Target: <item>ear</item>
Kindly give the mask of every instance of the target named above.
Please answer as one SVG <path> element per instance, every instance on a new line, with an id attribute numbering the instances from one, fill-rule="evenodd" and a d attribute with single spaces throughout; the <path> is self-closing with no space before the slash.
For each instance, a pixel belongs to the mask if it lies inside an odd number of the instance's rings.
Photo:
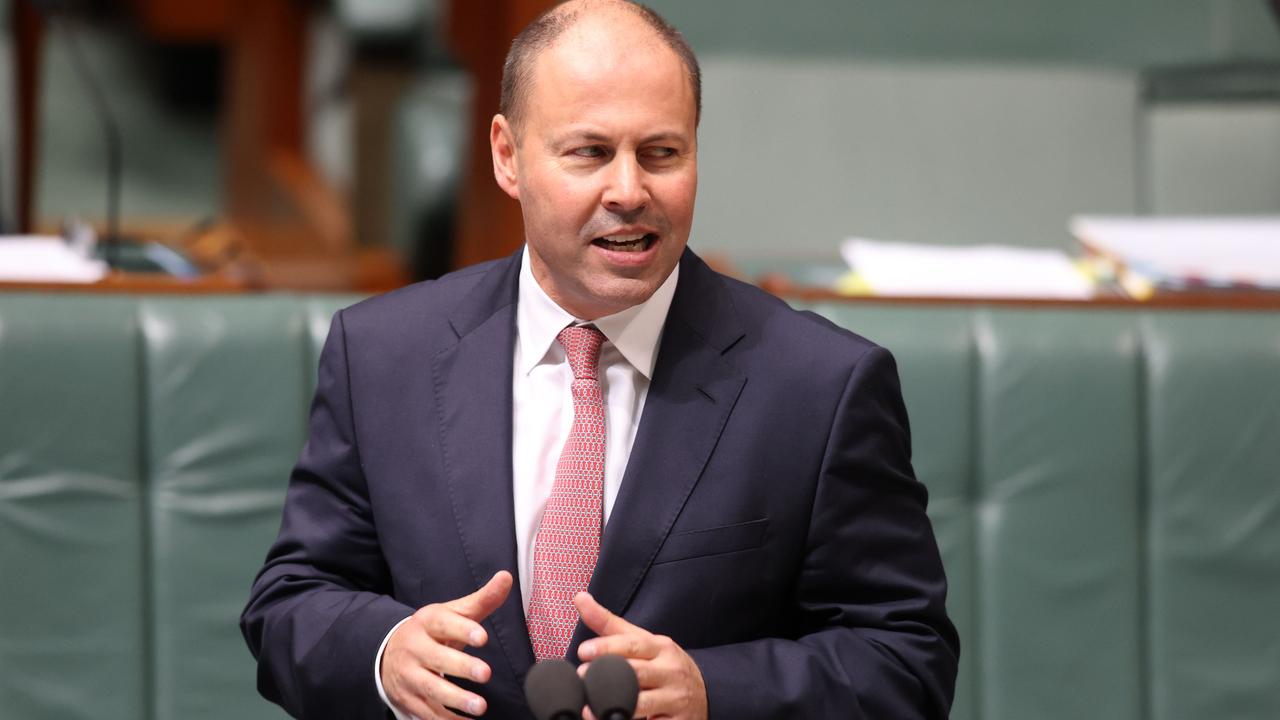
<path id="1" fill-rule="evenodd" d="M 519 194 L 516 151 L 516 144 L 513 131 L 507 119 L 502 114 L 496 114 L 492 120 L 490 134 L 491 153 L 495 178 L 500 188 L 514 199 L 519 200 Z"/>

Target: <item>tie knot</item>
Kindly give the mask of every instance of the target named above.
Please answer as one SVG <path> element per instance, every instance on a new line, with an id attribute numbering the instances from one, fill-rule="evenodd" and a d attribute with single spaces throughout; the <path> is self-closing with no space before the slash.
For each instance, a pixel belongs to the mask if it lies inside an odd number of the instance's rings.
<path id="1" fill-rule="evenodd" d="M 567 326 L 557 335 L 557 339 L 564 349 L 575 380 L 597 379 L 600 350 L 605 337 L 595 326 Z"/>

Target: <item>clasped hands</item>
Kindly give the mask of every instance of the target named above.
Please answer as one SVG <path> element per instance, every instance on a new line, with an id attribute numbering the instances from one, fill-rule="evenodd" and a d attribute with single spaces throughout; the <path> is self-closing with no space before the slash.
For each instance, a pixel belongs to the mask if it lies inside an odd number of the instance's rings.
<path id="1" fill-rule="evenodd" d="M 485 699 L 454 684 L 448 677 L 466 678 L 481 684 L 491 679 L 491 669 L 485 662 L 464 652 L 463 647 L 483 647 L 489 638 L 480 623 L 504 603 L 514 582 L 510 572 L 499 571 L 478 591 L 457 600 L 424 606 L 398 628 L 387 641 L 381 664 L 381 679 L 385 693 L 395 707 L 422 720 L 461 718 L 451 708 L 479 716 L 487 710 Z M 625 657 L 636 672 L 640 690 L 635 713 L 637 717 L 703 720 L 707 717 L 706 691 L 700 670 L 689 655 L 670 638 L 651 633 L 628 622 L 602 606 L 586 592 L 575 595 L 574 603 L 584 624 L 599 636 L 579 646 L 580 675 L 592 659 L 609 654 Z M 595 720 L 588 709 L 584 708 L 585 720 Z"/>

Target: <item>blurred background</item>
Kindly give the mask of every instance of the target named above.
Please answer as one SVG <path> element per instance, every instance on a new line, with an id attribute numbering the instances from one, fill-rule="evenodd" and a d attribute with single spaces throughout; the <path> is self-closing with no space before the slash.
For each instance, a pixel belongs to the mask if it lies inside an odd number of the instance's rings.
<path id="1" fill-rule="evenodd" d="M 1280 214 L 1280 19 L 1271 0 L 915 0 L 797 0 L 793 2 L 656 0 L 651 4 L 683 30 L 704 63 L 706 106 L 700 136 L 700 198 L 691 245 L 726 268 L 752 278 L 772 271 L 802 282 L 825 282 L 848 236 L 951 245 L 997 243 L 1020 247 L 1071 248 L 1070 218 L 1076 215 Z M 551 1 L 337 0 L 207 0 L 4 0 L 0 84 L 7 110 L 0 119 L 0 221 L 5 232 L 56 232 L 75 219 L 125 239 L 157 241 L 182 252 L 201 273 L 256 287 L 379 290 L 508 253 L 521 241 L 518 208 L 492 184 L 485 128 L 496 107 L 498 74 L 509 38 Z"/>
<path id="2" fill-rule="evenodd" d="M 718 266 L 891 349 L 911 418 L 914 470 L 930 492 L 929 510 L 949 577 L 948 609 L 965 643 L 952 718 L 1169 720 L 1280 719 L 1280 481 L 1280 0 L 651 0 L 691 41 L 705 70 L 698 206 L 690 245 Z M 259 694 L 237 619 L 279 522 L 288 476 L 304 441 L 320 350 L 336 311 L 374 293 L 514 251 L 522 241 L 519 207 L 493 183 L 487 135 L 508 42 L 550 0 L 0 0 L 0 683 L 0 720 L 281 718 Z"/>

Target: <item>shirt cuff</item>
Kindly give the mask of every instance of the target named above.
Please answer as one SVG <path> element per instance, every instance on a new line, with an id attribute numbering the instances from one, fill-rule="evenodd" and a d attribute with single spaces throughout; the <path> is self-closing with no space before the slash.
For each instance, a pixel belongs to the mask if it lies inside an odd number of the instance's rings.
<path id="1" fill-rule="evenodd" d="M 411 618 L 406 618 L 395 624 L 384 638 L 378 649 L 375 659 L 374 675 L 377 692 L 381 700 L 392 712 L 397 720 L 419 720 L 417 717 L 401 711 L 391 703 L 386 694 L 381 679 L 381 661 L 388 641 L 398 628 Z"/>

